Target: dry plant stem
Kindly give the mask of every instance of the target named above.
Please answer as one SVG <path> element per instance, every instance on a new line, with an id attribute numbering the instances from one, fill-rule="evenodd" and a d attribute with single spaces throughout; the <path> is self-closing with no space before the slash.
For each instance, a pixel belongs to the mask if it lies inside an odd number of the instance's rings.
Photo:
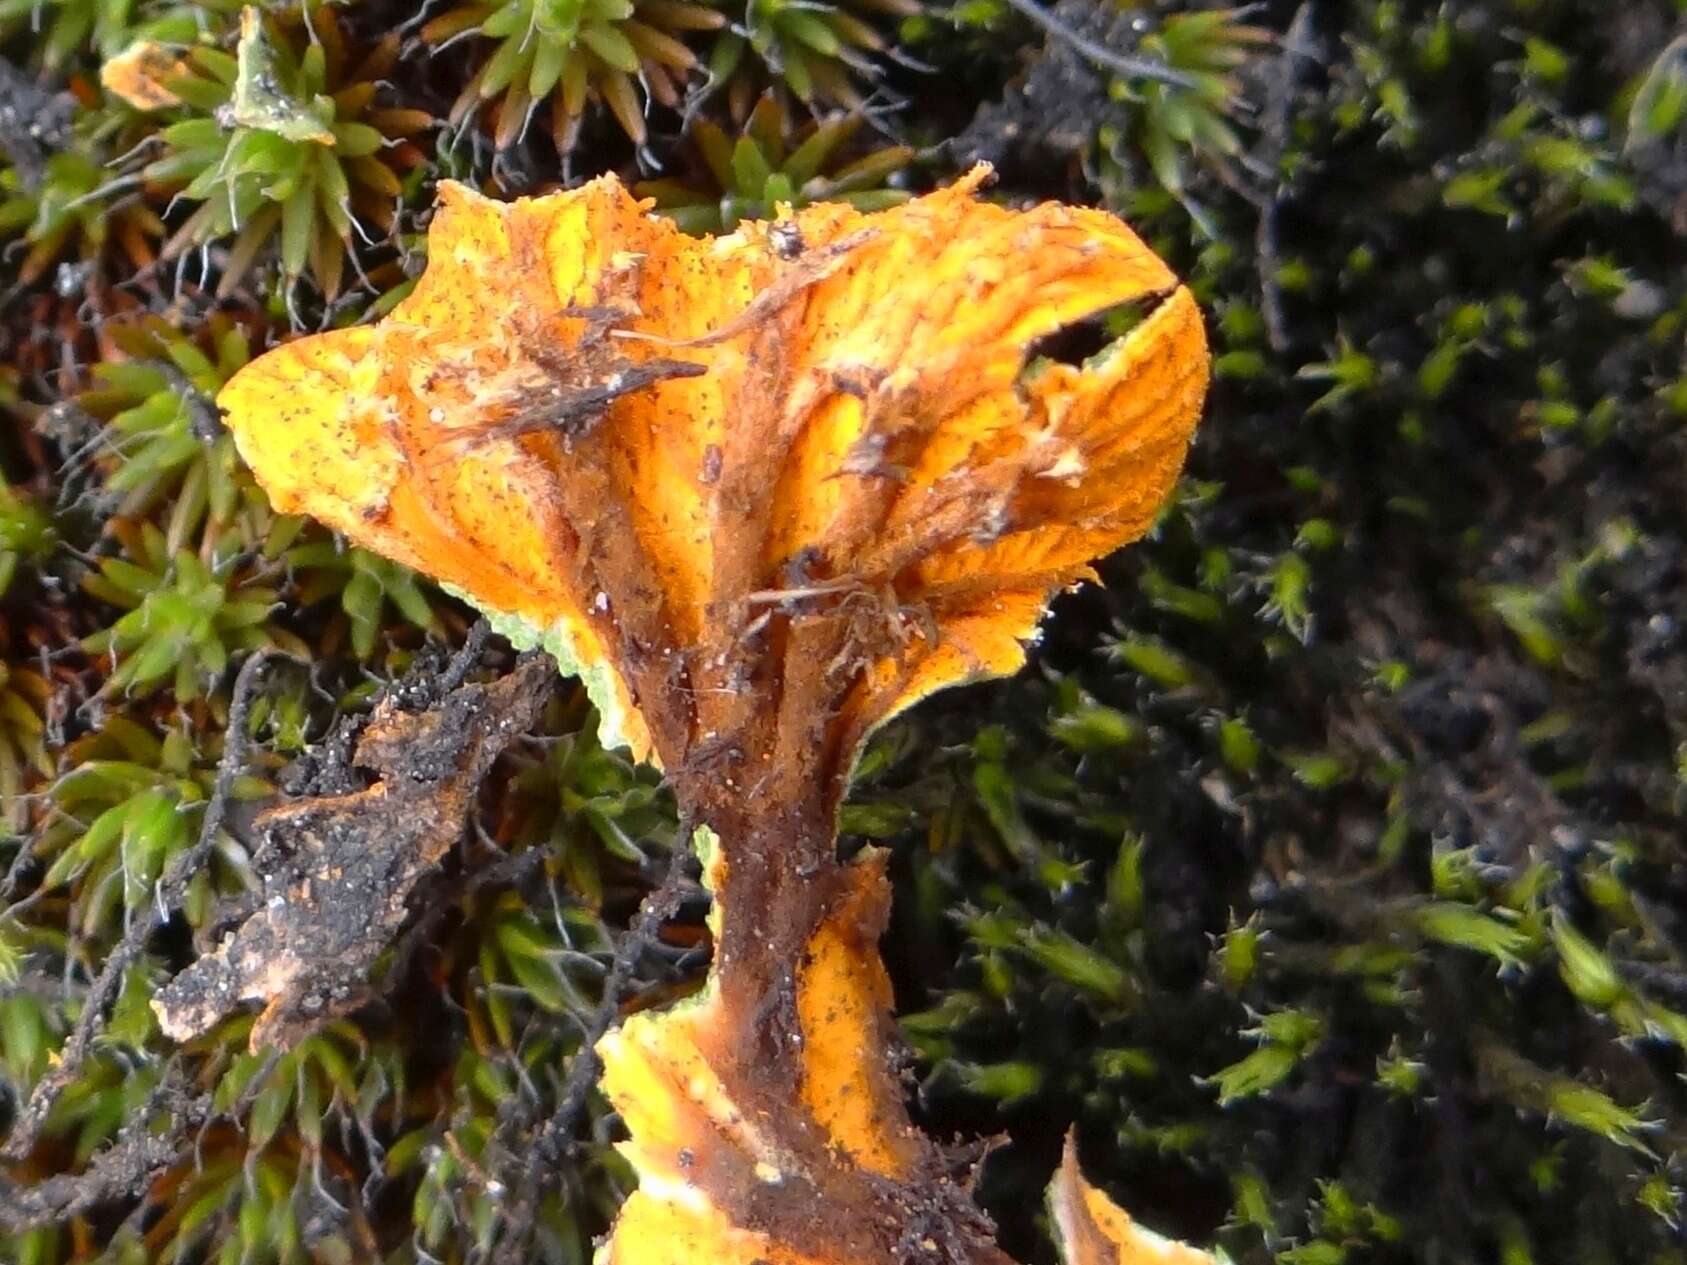
<path id="1" fill-rule="evenodd" d="M 481 617 L 471 626 L 466 636 L 464 645 L 455 653 L 437 682 L 437 693 L 442 697 L 461 686 L 482 659 L 491 631 L 488 621 Z"/>
<path id="2" fill-rule="evenodd" d="M 203 441 L 212 440 L 223 433 L 221 418 L 211 397 L 196 388 L 181 369 L 168 360 L 154 359 L 143 362 L 147 367 L 157 370 L 181 400 L 188 417 L 191 434 Z"/>
<path id="3" fill-rule="evenodd" d="M 40 892 L 36 892 L 20 901 L 14 902 L 12 898 L 26 870 L 35 858 L 26 841 L 19 839 L 18 850 L 9 864 L 5 876 L 0 879 L 0 919 L 15 920 L 22 910 L 39 898 Z"/>
<path id="4" fill-rule="evenodd" d="M 573 1144 L 573 1137 L 603 1066 L 596 1045 L 616 1020 L 624 988 L 642 954 L 653 943 L 663 923 L 674 915 L 692 856 L 691 841 L 695 826 L 693 819 L 682 815 L 662 882 L 644 898 L 630 927 L 617 946 L 600 1000 L 564 1079 L 558 1107 L 533 1140 L 530 1156 L 505 1217 L 504 1231 L 495 1258 L 499 1265 L 517 1265 L 526 1259 L 528 1234 L 543 1192 L 558 1181 Z M 532 1115 L 525 1111 L 508 1123 L 523 1129 Z"/>
<path id="5" fill-rule="evenodd" d="M 34 1147 L 39 1130 L 62 1090 L 76 1078 L 106 1010 L 118 992 L 125 971 L 143 953 L 147 939 L 173 916 L 184 898 L 188 884 L 209 857 L 226 816 L 234 782 L 243 770 L 247 743 L 247 720 L 260 676 L 272 659 L 293 657 L 273 648 L 255 651 L 243 665 L 235 681 L 229 709 L 222 755 L 196 843 L 173 859 L 158 884 L 154 899 L 135 915 L 124 936 L 105 959 L 72 1032 L 53 1067 L 37 1083 L 0 1152 L 0 1158 L 16 1161 L 25 1158 Z"/>
<path id="6" fill-rule="evenodd" d="M 676 913 L 683 883 L 691 858 L 692 821 L 682 816 L 662 882 L 642 900 L 637 915 L 616 948 L 600 1000 L 566 1075 L 558 1107 L 538 1136 L 526 1177 L 530 1185 L 541 1183 L 572 1146 L 572 1137 L 602 1066 L 595 1045 L 609 1029 L 619 1011 L 623 991 L 640 957 L 653 943 L 663 924 Z"/>
<path id="7" fill-rule="evenodd" d="M 17 1234 L 59 1222 L 111 1200 L 133 1195 L 181 1156 L 188 1131 L 211 1116 L 211 1094 L 188 1095 L 178 1066 L 173 1064 L 163 1079 L 118 1133 L 114 1142 L 94 1158 L 88 1169 L 80 1174 L 55 1176 L 29 1188 L 14 1188 L 0 1181 L 0 1231 Z M 161 1110 L 169 1110 L 172 1127 L 159 1133 L 152 1129 L 153 1117 Z"/>
<path id="8" fill-rule="evenodd" d="M 1097 67 L 1123 75 L 1150 79 L 1180 87 L 1194 87 L 1195 80 L 1163 63 L 1151 59 L 1121 54 L 1083 35 L 1032 0 L 1007 0 L 1011 7 L 1050 35 L 1066 42 Z"/>

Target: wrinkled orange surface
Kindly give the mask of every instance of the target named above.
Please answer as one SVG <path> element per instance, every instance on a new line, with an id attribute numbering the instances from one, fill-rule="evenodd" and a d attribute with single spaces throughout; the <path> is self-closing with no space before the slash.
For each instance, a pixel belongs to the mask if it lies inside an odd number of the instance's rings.
<path id="1" fill-rule="evenodd" d="M 530 436 L 478 443 L 471 437 L 508 414 L 514 394 L 545 381 L 517 326 L 542 327 L 564 353 L 586 324 L 563 310 L 611 300 L 637 308 L 619 345 L 632 360 L 656 356 L 702 363 L 704 376 L 663 382 L 617 399 L 599 425 L 619 476 L 638 491 L 631 529 L 666 598 L 676 645 L 703 637 L 720 551 L 740 548 L 712 473 L 748 414 L 779 410 L 761 477 L 778 491 L 765 539 L 754 541 L 775 584 L 779 565 L 807 548 L 823 552 L 832 573 L 877 588 L 893 574 L 900 603 L 929 606 L 944 634 L 865 674 L 851 700 L 866 729 L 920 696 L 961 679 L 1016 670 L 1050 593 L 1086 574 L 1086 563 L 1144 532 L 1176 476 L 1205 391 L 1208 358 L 1198 309 L 1162 262 L 1112 215 L 1049 203 L 1018 213 L 976 199 L 977 178 L 870 216 L 836 204 L 807 207 L 779 228 L 752 222 L 729 237 L 696 240 L 646 212 L 611 175 L 569 192 L 504 204 L 447 184 L 429 234 L 429 264 L 415 291 L 381 323 L 299 339 L 258 358 L 219 397 L 241 450 L 280 510 L 312 514 L 361 544 L 459 588 L 485 609 L 512 614 L 535 629 L 566 626 L 586 661 L 603 657 L 613 614 L 592 609 L 554 493 L 576 459 L 561 443 Z M 1024 373 L 1037 339 L 1123 302 L 1164 295 L 1150 318 L 1087 364 Z M 836 245 L 856 238 L 782 309 L 786 333 L 771 348 L 757 319 L 735 328 L 753 302 Z M 869 470 L 871 452 L 920 435 L 892 471 Z M 636 718 L 626 727 L 638 755 L 649 751 Z"/>
<path id="2" fill-rule="evenodd" d="M 983 174 L 875 215 L 824 204 L 717 239 L 692 239 L 649 213 L 609 176 L 567 193 L 503 204 L 448 184 L 429 233 L 429 267 L 414 292 L 379 324 L 306 338 L 272 351 L 236 375 L 219 396 L 240 449 L 280 510 L 313 514 L 359 543 L 437 578 L 536 637 L 547 632 L 566 646 L 637 755 L 662 746 L 653 663 L 685 662 L 697 681 L 724 662 L 757 654 L 756 612 L 779 609 L 787 620 L 782 697 L 826 718 L 826 741 L 846 747 L 893 712 L 946 684 L 1016 670 L 1051 594 L 1087 574 L 1089 561 L 1143 534 L 1175 480 L 1207 386 L 1206 340 L 1193 298 L 1126 226 L 1104 212 L 1048 204 L 1017 212 L 978 200 Z M 885 1053 L 890 993 L 872 944 L 883 921 L 883 877 L 872 861 L 856 863 L 806 943 L 789 945 L 797 1042 L 780 1056 L 797 1074 L 788 1116 L 750 1110 L 731 1086 L 721 1042 L 743 1039 L 721 1002 L 720 979 L 692 1003 L 631 1019 L 603 1040 L 604 1087 L 632 1136 L 622 1147 L 641 1177 L 602 1256 L 610 1264 L 802 1265 L 818 1257 L 736 1220 L 733 1212 L 816 1165 L 886 1183 L 918 1180 L 916 1157 L 934 1154 L 913 1132 Z M 1050 1193 L 1074 1265 L 1206 1261 L 1202 1254 L 1167 1255 L 1079 1177 L 1072 1157 Z M 548 430 L 508 425 L 569 374 L 570 357 L 620 383 L 620 367 L 677 359 L 703 368 L 619 395 L 599 415 Z M 1141 299 L 1152 310 L 1136 327 L 1082 364 L 1036 363 L 1040 340 L 1097 313 Z M 805 664 L 788 646 L 837 632 L 863 610 L 895 629 L 895 638 L 826 641 L 832 663 Z M 594 309 L 616 308 L 615 360 L 591 349 Z M 730 871 L 739 841 L 722 840 L 712 860 L 712 880 Z M 768 911 L 716 907 L 738 927 Z M 597 517 L 594 498 L 623 504 Z M 817 593 L 829 612 L 804 614 Z"/>
<path id="3" fill-rule="evenodd" d="M 640 1176 L 640 1188 L 623 1206 L 600 1265 L 664 1265 L 695 1260 L 730 1265 L 794 1265 L 845 1265 L 797 1241 L 785 1241 L 737 1222 L 717 1195 L 753 1181 L 776 1186 L 800 1171 L 781 1145 L 781 1121 L 760 1115 L 736 1101 L 711 1066 L 707 1051 L 723 1022 L 714 988 L 667 1012 L 639 1014 L 602 1039 L 603 1088 L 632 1137 L 620 1147 Z M 804 1102 L 851 1161 L 886 1178 L 907 1177 L 915 1138 L 894 1079 L 881 1057 L 890 1010 L 889 982 L 870 941 L 882 926 L 886 889 L 882 854 L 870 854 L 851 867 L 847 898 L 839 901 L 811 941 L 796 973 Z M 1081 1174 L 1072 1138 L 1047 1193 L 1050 1222 L 1064 1265 L 1215 1265 L 1213 1256 L 1145 1229 Z M 725 864 L 717 852 L 709 883 L 718 888 Z"/>
<path id="4" fill-rule="evenodd" d="M 697 998 L 665 1012 L 638 1014 L 601 1040 L 602 1087 L 631 1136 L 619 1147 L 640 1175 L 640 1190 L 623 1205 L 605 1259 L 611 1265 L 666 1265 L 689 1259 L 744 1265 L 760 1260 L 789 1265 L 817 1259 L 799 1243 L 785 1243 L 737 1224 L 716 1201 L 716 1191 L 743 1181 L 776 1186 L 792 1177 L 798 1163 L 782 1145 L 781 1122 L 744 1109 L 713 1070 L 707 1052 L 724 1026 L 718 992 L 712 986 Z M 916 1140 L 895 1082 L 880 1059 L 890 1010 L 890 986 L 874 946 L 888 896 L 880 854 L 854 864 L 847 892 L 818 931 L 797 971 L 797 1007 L 801 1022 L 802 1098 L 837 1147 L 856 1163 L 887 1177 L 906 1176 Z M 709 885 L 718 888 L 724 863 L 718 854 Z"/>

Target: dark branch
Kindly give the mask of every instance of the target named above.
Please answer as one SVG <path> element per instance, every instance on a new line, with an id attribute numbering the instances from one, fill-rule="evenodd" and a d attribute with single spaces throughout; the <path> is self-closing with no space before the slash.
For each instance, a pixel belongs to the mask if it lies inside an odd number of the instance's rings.
<path id="1" fill-rule="evenodd" d="M 232 692 L 221 760 L 195 844 L 172 859 L 160 881 L 156 898 L 137 911 L 124 936 L 105 960 L 57 1063 L 37 1084 L 0 1153 L 0 1159 L 21 1160 L 33 1150 L 39 1131 L 59 1094 L 78 1074 L 106 1011 L 118 993 L 126 969 L 141 956 L 148 939 L 179 909 L 191 880 L 208 859 L 227 814 L 233 786 L 245 766 L 247 720 L 259 677 L 270 660 L 293 657 L 271 647 L 255 652 L 240 669 Z"/>
<path id="2" fill-rule="evenodd" d="M 616 949 L 599 1001 L 565 1076 L 558 1107 L 539 1132 L 505 1217 L 503 1238 L 496 1260 L 502 1265 L 514 1265 L 524 1259 L 525 1242 L 544 1189 L 556 1180 L 602 1067 L 595 1047 L 617 1018 L 623 993 L 641 956 L 653 945 L 662 925 L 675 915 L 693 851 L 691 845 L 695 822 L 682 814 L 666 872 L 658 886 L 647 895 Z M 521 1128 L 525 1121 L 513 1118 L 505 1124 Z"/>
<path id="3" fill-rule="evenodd" d="M 31 1187 L 18 1188 L 0 1180 L 0 1231 L 17 1234 L 58 1222 L 110 1201 L 134 1195 L 183 1154 L 188 1132 L 211 1116 L 212 1100 L 210 1093 L 189 1097 L 179 1071 L 173 1065 L 139 1111 L 132 1114 L 111 1145 L 94 1158 L 85 1172 L 51 1177 Z M 159 1132 L 152 1129 L 154 1118 L 161 1109 L 170 1113 L 169 1127 Z"/>
<path id="4" fill-rule="evenodd" d="M 1132 77 L 1149 79 L 1175 86 L 1189 88 L 1196 86 L 1195 79 L 1161 61 L 1121 53 L 1087 37 L 1032 0 L 1007 0 L 1011 7 L 1050 35 L 1067 43 L 1083 57 L 1099 68 Z"/>
<path id="5" fill-rule="evenodd" d="M 598 1006 L 587 1029 L 581 1049 L 572 1059 L 559 1106 L 540 1134 L 529 1167 L 530 1178 L 541 1166 L 555 1164 L 563 1157 L 601 1067 L 595 1046 L 618 1015 L 622 994 L 638 960 L 654 942 L 662 925 L 676 914 L 683 880 L 693 854 L 690 840 L 694 827 L 689 818 L 681 817 L 668 867 L 660 884 L 644 899 L 634 920 L 617 947 Z"/>

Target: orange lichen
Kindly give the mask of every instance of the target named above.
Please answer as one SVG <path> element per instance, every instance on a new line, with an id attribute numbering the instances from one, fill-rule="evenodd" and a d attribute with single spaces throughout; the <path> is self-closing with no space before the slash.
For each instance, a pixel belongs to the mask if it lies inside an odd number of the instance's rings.
<path id="1" fill-rule="evenodd" d="M 1048 1190 L 1048 1205 L 1065 1265 L 1215 1265 L 1212 1255 L 1162 1237 L 1140 1226 L 1102 1191 L 1086 1182 L 1077 1161 L 1075 1140 L 1069 1136 L 1065 1147 L 1062 1164 Z"/>
<path id="2" fill-rule="evenodd" d="M 502 205 L 448 185 L 430 234 L 430 266 L 414 292 L 383 323 L 296 341 L 253 363 L 221 395 L 241 449 L 281 509 L 306 512 L 537 630 L 563 629 L 583 661 L 605 662 L 635 752 L 652 749 L 649 709 L 624 655 L 626 602 L 609 570 L 635 564 L 647 628 L 676 649 L 719 648 L 772 609 L 801 617 L 841 609 L 892 634 L 851 682 L 844 705 L 855 737 L 909 701 L 960 678 L 1014 670 L 1051 591 L 1087 574 L 1088 561 L 1143 532 L 1176 474 L 1205 389 L 1206 355 L 1198 311 L 1164 265 L 1112 216 L 1050 204 L 1017 214 L 975 199 L 976 179 L 873 216 L 827 204 L 717 239 L 694 240 L 643 210 L 611 176 L 567 193 Z M 1089 363 L 1023 372 L 1036 341 L 1103 309 L 1159 298 L 1148 319 Z M 617 395 L 617 375 L 674 360 L 707 370 Z M 602 407 L 545 427 L 542 410 L 596 388 Z M 691 734 L 653 744 L 670 765 Z M 608 308 L 620 314 L 604 329 L 587 313 Z M 609 483 L 641 494 L 607 496 Z"/>
<path id="3" fill-rule="evenodd" d="M 889 988 L 873 951 L 887 904 L 880 864 L 836 860 L 835 813 L 864 735 L 900 708 L 951 683 L 1017 669 L 1051 594 L 1089 574 L 1089 561 L 1144 532 L 1175 479 L 1206 388 L 1206 342 L 1193 297 L 1123 224 L 1103 212 L 1048 205 L 1015 212 L 977 200 L 984 174 L 875 215 L 827 204 L 701 241 L 650 215 L 610 176 L 567 193 L 502 205 L 448 185 L 430 232 L 428 273 L 384 322 L 289 343 L 237 374 L 220 396 L 240 448 L 281 510 L 305 512 L 461 591 L 518 641 L 544 643 L 593 690 L 607 736 L 663 763 L 683 811 L 708 830 L 716 923 L 716 964 L 704 995 L 665 1014 L 640 1016 L 603 1040 L 604 1085 L 632 1136 L 623 1146 L 642 1178 L 606 1251 L 608 1262 L 1005 1261 L 943 1152 L 911 1127 L 890 1062 Z M 1046 339 L 1124 305 L 1139 321 L 1080 365 L 1043 360 Z"/>

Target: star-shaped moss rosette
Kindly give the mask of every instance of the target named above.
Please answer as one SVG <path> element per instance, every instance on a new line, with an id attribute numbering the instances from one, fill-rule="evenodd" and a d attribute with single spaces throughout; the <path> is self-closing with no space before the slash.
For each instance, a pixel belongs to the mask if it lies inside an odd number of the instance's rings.
<path id="1" fill-rule="evenodd" d="M 867 92 L 883 72 L 883 61 L 895 55 L 893 35 L 896 24 L 922 15 L 921 0 L 833 0 L 824 4 L 808 0 L 748 0 L 737 13 L 738 20 L 716 37 L 707 61 L 710 85 L 724 85 L 734 118 L 742 118 L 755 93 L 768 86 L 781 87 L 806 105 L 824 104 L 859 111 L 865 108 Z"/>
<path id="2" fill-rule="evenodd" d="M 310 513 L 363 545 L 433 576 L 480 606 L 519 644 L 544 644 L 585 680 L 603 714 L 603 737 L 659 762 L 706 850 L 718 945 L 710 987 L 682 1009 L 638 1018 L 604 1040 L 605 1086 L 633 1135 L 625 1147 L 642 1179 L 605 1254 L 608 1261 L 1003 1260 L 940 1150 L 910 1126 L 890 1063 L 889 990 L 873 949 L 886 910 L 881 861 L 837 862 L 834 819 L 858 748 L 874 726 L 936 688 L 1017 669 L 1050 596 L 1089 574 L 1089 561 L 1142 534 L 1174 482 L 1205 392 L 1208 352 L 1192 295 L 1126 227 L 1104 212 L 1049 205 L 1018 213 L 976 200 L 982 171 L 951 188 L 872 215 L 829 203 L 713 239 L 690 239 L 607 177 L 570 192 L 503 205 L 446 185 L 421 283 L 382 323 L 290 342 L 238 373 L 219 397 L 239 446 L 280 511 Z M 1130 331 L 1078 366 L 1038 355 L 1050 335 L 1126 303 L 1143 314 Z"/>
<path id="3" fill-rule="evenodd" d="M 31 287 L 68 256 L 85 265 L 96 266 L 105 261 L 109 247 L 116 246 L 122 251 L 118 267 L 142 268 L 153 262 L 155 240 L 163 235 L 164 224 L 155 211 L 136 197 L 114 203 L 101 195 L 111 176 L 92 148 L 56 152 L 46 162 L 41 184 L 28 189 L 15 167 L 0 171 L 0 238 L 17 231 L 26 247 L 16 269 L 16 282 Z"/>
<path id="4" fill-rule="evenodd" d="M 717 30 L 727 22 L 724 13 L 686 0 L 468 0 L 429 20 L 420 30 L 423 41 L 436 47 L 470 34 L 486 45 L 484 57 L 450 110 L 453 124 L 496 101 L 487 121 L 497 149 L 506 149 L 520 138 L 535 113 L 543 106 L 557 151 L 568 154 L 576 144 L 588 102 L 601 100 L 634 144 L 643 145 L 648 137 L 641 94 L 670 110 L 681 105 L 685 80 L 698 68 L 698 59 L 684 41 L 690 33 Z"/>
<path id="5" fill-rule="evenodd" d="M 266 245 L 277 243 L 285 289 L 308 273 L 326 299 L 336 298 L 354 240 L 371 236 L 360 224 L 391 232 L 405 175 L 423 161 L 420 149 L 407 139 L 431 124 L 425 110 L 382 107 L 376 99 L 399 55 L 399 38 L 392 32 L 366 50 L 354 48 L 333 9 L 320 5 L 267 16 L 251 5 L 242 10 L 239 41 L 232 54 L 204 44 L 190 49 L 179 61 L 126 77 L 121 90 L 132 103 L 153 99 L 159 108 L 180 108 L 182 116 L 159 132 L 163 152 L 141 170 L 145 180 L 182 185 L 179 198 L 199 205 L 179 226 L 160 252 L 165 261 L 225 238 L 230 242 L 217 292 L 220 298 L 231 295 Z"/>
<path id="6" fill-rule="evenodd" d="M 635 195 L 652 198 L 656 208 L 691 234 L 732 232 L 743 220 L 775 217 L 781 206 L 800 209 L 818 201 L 844 202 L 860 211 L 880 210 L 906 202 L 913 194 L 886 183 L 912 161 L 916 152 L 909 146 L 883 146 L 865 154 L 851 153 L 851 141 L 866 120 L 860 113 L 813 120 L 798 128 L 782 98 L 771 92 L 763 95 L 736 138 L 705 117 L 694 120 L 687 135 L 696 160 L 690 173 L 635 184 Z"/>

